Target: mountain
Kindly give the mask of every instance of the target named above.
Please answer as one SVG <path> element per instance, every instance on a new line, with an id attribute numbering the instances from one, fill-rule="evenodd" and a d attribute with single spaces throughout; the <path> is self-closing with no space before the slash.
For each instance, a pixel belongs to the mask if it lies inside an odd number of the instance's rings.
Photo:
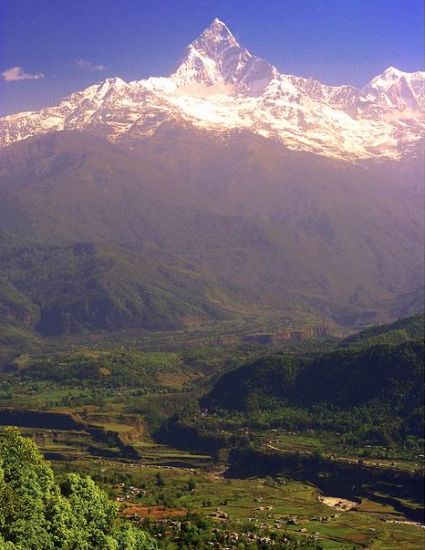
<path id="1" fill-rule="evenodd" d="M 128 83 L 119 78 L 111 78 L 67 97 L 56 106 L 46 108 L 38 112 L 27 112 L 0 118 L 0 144 L 4 146 L 33 136 L 61 130 L 78 130 L 106 137 L 113 142 L 122 142 L 132 147 L 141 140 L 149 138 L 165 123 L 173 123 L 182 127 L 194 127 L 225 140 L 231 130 L 244 130 L 279 141 L 291 150 L 312 152 L 329 157 L 354 161 L 365 159 L 396 159 L 415 156 L 423 140 L 425 103 L 425 72 L 406 73 L 391 66 L 361 89 L 350 86 L 328 86 L 314 80 L 280 73 L 275 67 L 241 47 L 225 24 L 216 18 L 211 25 L 189 45 L 178 68 L 170 77 L 141 80 Z"/>
<path id="2" fill-rule="evenodd" d="M 208 394 L 201 401 L 202 406 L 220 413 L 228 419 L 230 411 L 237 411 L 255 422 L 261 419 L 274 427 L 281 426 L 304 430 L 310 428 L 347 432 L 356 432 L 366 439 L 381 439 L 380 443 L 387 438 L 401 439 L 408 435 L 423 437 L 423 414 L 424 400 L 422 391 L 424 371 L 423 318 L 422 319 L 422 339 L 417 338 L 418 332 L 411 338 L 407 335 L 390 343 L 388 335 L 393 329 L 389 326 L 385 332 L 381 327 L 376 330 L 374 343 L 364 340 L 362 347 L 356 346 L 329 352 L 311 359 L 276 354 L 260 358 L 223 375 Z M 418 319 L 407 319 L 399 322 L 404 327 L 418 324 Z"/>
<path id="3" fill-rule="evenodd" d="M 49 335 L 86 330 L 120 330 L 126 328 L 172 329 L 245 314 L 324 317 L 342 325 L 358 326 L 421 311 L 420 289 L 423 284 L 423 153 L 419 150 L 421 125 L 417 116 L 422 108 L 421 73 L 401 74 L 393 69 L 370 83 L 368 107 L 360 98 L 367 92 L 345 87 L 331 88 L 303 79 L 281 75 L 277 69 L 242 48 L 224 24 L 216 19 L 187 49 L 176 71 L 168 78 L 155 78 L 129 83 L 114 78 L 74 94 L 56 106 L 36 113 L 21 113 L 0 119 L 0 311 L 11 325 Z M 384 152 L 371 148 L 370 124 L 398 136 Z M 347 140 L 342 139 L 340 122 L 349 120 L 364 145 L 361 154 L 353 154 Z M 289 115 L 299 109 L 316 118 L 311 133 Z M 294 124 L 290 134 L 264 132 L 264 125 L 273 126 L 272 114 L 281 125 Z M 410 97 L 401 81 L 409 82 Z"/>
<path id="4" fill-rule="evenodd" d="M 276 355 L 262 358 L 223 375 L 212 390 L 203 400 L 203 405 L 215 409 L 237 410 L 243 412 L 258 409 L 273 408 L 284 405 L 305 407 L 323 404 L 341 409 L 350 409 L 354 407 L 384 401 L 395 406 L 397 398 L 401 402 L 396 405 L 417 407 L 423 405 L 423 397 L 421 391 L 424 365 L 423 360 L 423 343 L 411 340 L 394 346 L 383 344 L 364 348 L 360 350 L 349 349 L 328 353 L 314 360 L 302 360 Z M 412 399 L 414 394 L 414 398 L 409 404 L 409 395 Z"/>

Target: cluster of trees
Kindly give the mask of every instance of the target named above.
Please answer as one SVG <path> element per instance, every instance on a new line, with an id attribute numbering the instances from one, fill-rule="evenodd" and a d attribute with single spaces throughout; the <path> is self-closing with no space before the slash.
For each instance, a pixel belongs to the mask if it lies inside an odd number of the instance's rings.
<path id="1" fill-rule="evenodd" d="M 201 400 L 201 406 L 217 413 L 219 418 L 229 417 L 229 411 L 236 422 L 239 416 L 241 422 L 258 429 L 281 427 L 292 430 L 316 429 L 340 432 L 347 435 L 351 443 L 365 442 L 379 444 L 402 443 L 413 438 L 423 439 L 424 427 L 424 402 L 423 391 L 424 369 L 424 343 L 415 339 L 396 344 L 385 343 L 364 347 L 359 345 L 339 349 L 311 358 L 294 357 L 277 354 L 260 358 L 222 376 L 209 394 Z"/>
<path id="2" fill-rule="evenodd" d="M 223 526 L 216 522 L 195 513 L 190 513 L 180 524 L 180 530 L 169 540 L 169 530 L 166 525 L 158 523 L 150 526 L 154 533 L 165 542 L 165 547 L 169 548 L 167 541 L 171 542 L 170 547 L 182 550 L 205 550 L 213 548 L 237 548 L 245 550 L 267 550 L 271 548 L 275 550 L 323 550 L 323 545 L 312 537 L 306 537 L 302 539 L 293 536 L 285 531 L 278 532 L 263 526 L 257 526 L 250 523 Z M 233 536 L 237 533 L 237 539 Z"/>
<path id="3" fill-rule="evenodd" d="M 48 550 L 52 549 L 73 550 L 155 550 L 157 545 L 154 539 L 144 531 L 119 520 L 116 508 L 90 478 L 71 473 L 59 479 L 56 478 L 50 465 L 46 462 L 34 443 L 30 440 L 22 437 L 16 429 L 9 428 L 0 433 L 0 550 Z"/>
<path id="4" fill-rule="evenodd" d="M 421 385 L 424 369 L 423 353 L 424 349 L 423 343 L 416 341 L 409 341 L 395 346 L 387 344 L 382 344 L 361 349 L 343 349 L 327 353 L 312 359 L 295 358 L 291 356 L 279 355 L 266 356 L 222 376 L 211 392 L 203 401 L 206 406 L 244 411 L 270 408 L 277 404 L 304 407 L 326 403 L 328 407 L 334 407 L 345 410 L 374 401 L 391 403 L 391 407 L 403 408 L 407 405 L 422 406 Z"/>
<path id="5" fill-rule="evenodd" d="M 34 361 L 26 368 L 15 373 L 17 378 L 36 382 L 41 381 L 64 385 L 79 385 L 84 384 L 91 388 L 95 386 L 120 387 L 144 387 L 156 390 L 160 385 L 159 378 L 159 373 L 178 372 L 183 368 L 182 358 L 177 354 L 155 352 L 147 353 L 137 350 L 129 350 L 119 346 L 111 351 L 85 354 L 84 352 L 51 357 L 43 357 Z"/>

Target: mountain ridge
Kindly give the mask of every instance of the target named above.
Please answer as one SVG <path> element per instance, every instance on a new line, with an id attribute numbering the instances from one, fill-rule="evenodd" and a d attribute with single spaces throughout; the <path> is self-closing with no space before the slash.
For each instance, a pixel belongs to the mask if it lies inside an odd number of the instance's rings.
<path id="1" fill-rule="evenodd" d="M 182 125 L 186 124 L 222 137 L 236 129 L 246 129 L 252 133 L 276 140 L 293 150 L 308 151 L 321 155 L 353 162 L 365 159 L 387 160 L 415 156 L 424 136 L 425 91 L 425 72 L 406 73 L 391 67 L 373 79 L 362 90 L 351 86 L 326 86 L 315 80 L 282 74 L 272 65 L 241 47 L 225 24 L 217 19 L 189 45 L 177 70 L 169 77 L 153 77 L 128 83 L 118 77 L 109 79 L 72 94 L 60 102 L 58 106 L 45 108 L 38 112 L 25 112 L 0 118 L 0 147 L 35 135 L 62 130 L 80 130 L 103 136 L 113 142 L 121 142 L 131 147 L 138 141 L 151 137 L 164 122 L 174 121 Z"/>

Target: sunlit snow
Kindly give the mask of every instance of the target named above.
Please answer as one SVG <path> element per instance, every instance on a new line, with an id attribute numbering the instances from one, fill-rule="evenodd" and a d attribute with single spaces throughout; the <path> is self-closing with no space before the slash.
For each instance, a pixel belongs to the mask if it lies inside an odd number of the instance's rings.
<path id="1" fill-rule="evenodd" d="M 241 47 L 225 24 L 217 18 L 187 49 L 178 69 L 169 77 L 156 77 L 128 83 L 119 78 L 112 78 L 67 97 L 58 105 L 35 112 L 18 113 L 0 119 L 0 144 L 4 146 L 32 136 L 59 130 L 80 130 L 102 134 L 112 141 L 121 141 L 137 139 L 152 135 L 159 126 L 168 120 L 179 120 L 218 134 L 240 129 L 247 129 L 258 135 L 278 139 L 289 149 L 310 151 L 321 155 L 353 161 L 375 157 L 400 158 L 424 137 L 425 87 L 425 72 L 406 73 L 391 67 L 370 81 L 364 89 L 357 89 L 351 86 L 326 86 L 315 80 L 279 73 L 276 68 Z"/>

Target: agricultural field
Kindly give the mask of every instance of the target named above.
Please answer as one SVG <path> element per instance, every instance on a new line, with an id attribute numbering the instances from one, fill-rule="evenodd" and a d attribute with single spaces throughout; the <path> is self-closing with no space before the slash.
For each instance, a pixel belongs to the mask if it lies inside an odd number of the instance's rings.
<path id="1" fill-rule="evenodd" d="M 391 506 L 365 500 L 360 503 L 352 503 L 353 509 L 344 510 L 344 499 L 335 499 L 337 504 L 330 506 L 319 500 L 321 493 L 312 485 L 280 477 L 238 479 L 226 478 L 220 469 L 161 467 L 136 463 L 125 464 L 100 459 L 78 461 L 71 466 L 91 475 L 108 490 L 111 497 L 120 504 L 121 513 L 149 526 L 155 531 L 155 522 L 160 521 L 161 526 L 175 527 L 176 519 L 181 521 L 195 513 L 205 518 L 216 528 L 232 532 L 260 532 L 267 536 L 273 533 L 286 533 L 296 538 L 311 538 L 320 542 L 323 548 L 335 549 L 370 548 L 397 548 L 420 549 L 424 539 L 424 531 L 419 524 L 409 524 L 406 519 Z M 65 464 L 59 463 L 56 468 L 63 469 Z"/>

